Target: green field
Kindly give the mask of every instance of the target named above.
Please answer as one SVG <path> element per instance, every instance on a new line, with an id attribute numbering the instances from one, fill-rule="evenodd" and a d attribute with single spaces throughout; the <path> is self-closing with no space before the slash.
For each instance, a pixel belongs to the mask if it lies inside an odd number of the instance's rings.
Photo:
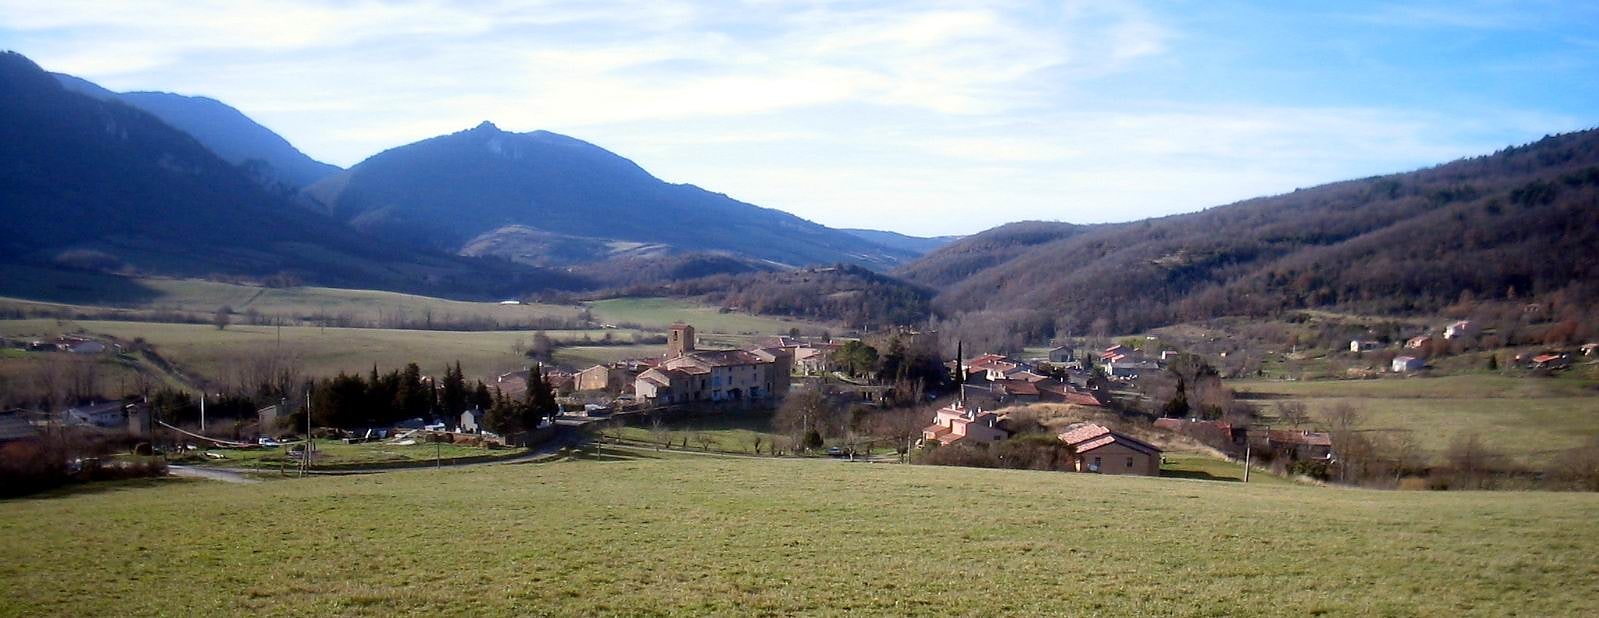
<path id="1" fill-rule="evenodd" d="M 533 333 L 522 331 L 485 331 L 463 332 L 347 328 L 282 327 L 280 336 L 276 327 L 233 325 L 221 331 L 209 325 L 108 321 L 0 320 L 0 337 L 49 336 L 64 332 L 83 332 L 111 336 L 127 341 L 142 337 L 166 358 L 197 374 L 225 382 L 230 375 L 230 367 L 251 354 L 271 354 L 278 350 L 299 357 L 303 371 L 310 375 L 331 375 L 340 371 L 365 373 L 375 364 L 382 369 L 397 368 L 409 362 L 418 362 L 426 373 L 442 372 L 445 363 L 460 361 L 467 376 L 487 380 L 498 374 L 521 367 L 528 361 L 513 350 L 515 340 L 529 341 Z M 582 331 L 564 331 L 557 336 L 580 336 Z M 601 336 L 601 331 L 588 331 L 594 336 Z"/>
<path id="2" fill-rule="evenodd" d="M 732 459 L 604 452 L 591 460 L 535 465 L 476 467 L 238 485 L 198 481 L 169 481 L 90 486 L 45 497 L 0 502 L 0 534 L 7 559 L 0 564 L 0 615 L 436 615 L 791 615 L 795 614 L 950 615 L 1592 615 L 1599 611 L 1599 530 L 1590 524 L 1599 502 L 1596 494 L 1397 492 L 802 460 Z"/>
<path id="3" fill-rule="evenodd" d="M 1560 450 L 1572 448 L 1599 434 L 1599 388 L 1595 382 L 1573 378 L 1534 378 L 1483 374 L 1426 378 L 1319 381 L 1245 381 L 1229 383 L 1234 389 L 1261 404 L 1268 415 L 1277 401 L 1302 401 L 1317 416 L 1332 406 L 1347 403 L 1363 413 L 1365 428 L 1412 431 L 1426 449 L 1441 452 L 1459 434 L 1477 432 L 1487 445 L 1527 463 L 1541 462 Z"/>
<path id="4" fill-rule="evenodd" d="M 319 466 L 426 461 L 495 455 L 515 457 L 526 453 L 521 450 L 496 449 L 460 444 L 430 443 L 419 441 L 409 446 L 387 441 L 358 444 L 348 444 L 335 440 L 317 440 L 312 465 Z M 198 459 L 187 463 L 217 467 L 274 469 L 282 462 L 291 466 L 298 465 L 298 459 L 289 459 L 286 447 L 250 449 L 203 449 L 221 455 L 224 459 Z"/>
<path id="5" fill-rule="evenodd" d="M 398 318 L 418 322 L 429 316 L 442 323 L 465 319 L 493 319 L 508 324 L 546 317 L 575 318 L 581 311 L 581 307 L 543 304 L 501 305 L 496 302 L 467 302 L 392 292 L 315 287 L 267 288 L 191 279 L 126 278 L 94 273 L 40 269 L 24 266 L 0 266 L 0 297 L 8 297 L 10 304 L 48 306 L 77 310 L 95 310 L 106 307 L 145 310 L 168 310 L 210 315 L 225 304 L 240 314 L 253 309 L 263 314 L 309 320 L 318 315 L 345 316 L 359 323 L 380 323 Z"/>
<path id="6" fill-rule="evenodd" d="M 692 324 L 698 332 L 771 335 L 788 333 L 791 328 L 798 328 L 807 333 L 817 333 L 830 330 L 837 332 L 842 329 L 833 325 L 782 318 L 746 314 L 737 312 L 721 313 L 718 308 L 704 305 L 690 300 L 667 298 L 619 298 L 589 302 L 588 307 L 596 319 L 610 324 L 637 324 L 648 329 L 662 329 L 676 322 Z"/>

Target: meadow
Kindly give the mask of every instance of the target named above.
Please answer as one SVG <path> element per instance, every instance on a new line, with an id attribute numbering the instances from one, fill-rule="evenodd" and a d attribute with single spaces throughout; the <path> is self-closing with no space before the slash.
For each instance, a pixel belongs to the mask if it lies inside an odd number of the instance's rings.
<path id="1" fill-rule="evenodd" d="M 17 265 L 0 266 L 0 298 L 0 305 L 95 312 L 108 308 L 148 311 L 175 311 L 209 316 L 224 305 L 241 314 L 252 309 L 264 315 L 311 321 L 315 316 L 345 316 L 356 322 L 380 324 L 393 320 L 420 321 L 429 316 L 441 323 L 459 320 L 487 319 L 509 324 L 547 318 L 576 318 L 583 308 L 573 305 L 530 304 L 502 305 L 496 302 L 471 302 L 384 291 L 311 287 L 269 288 L 193 279 L 129 278 L 86 272 L 49 270 Z"/>
<path id="2" fill-rule="evenodd" d="M 730 458 L 602 450 L 591 457 L 556 463 L 407 471 L 379 475 L 281 480 L 245 486 L 205 481 L 170 480 L 91 485 L 0 504 L 0 614 L 9 615 L 591 615 L 1026 615 L 1059 614 L 1226 616 L 1283 615 L 1592 615 L 1599 611 L 1599 530 L 1591 525 L 1599 495 L 1554 493 L 1403 492 L 787 459 Z"/>
<path id="3" fill-rule="evenodd" d="M 843 329 L 833 325 L 786 318 L 755 315 L 738 312 L 721 312 L 719 308 L 684 299 L 664 298 L 616 298 L 588 302 L 587 306 L 595 319 L 612 324 L 636 324 L 648 329 L 664 329 L 673 323 L 680 322 L 694 325 L 697 331 L 709 333 L 771 335 L 788 333 L 794 327 L 806 333 L 839 332 Z"/>
<path id="4" fill-rule="evenodd" d="M 1562 450 L 1576 447 L 1599 436 L 1599 383 L 1575 377 L 1549 378 L 1481 374 L 1434 377 L 1390 378 L 1371 380 L 1283 381 L 1240 381 L 1228 383 L 1243 397 L 1261 405 L 1268 416 L 1277 402 L 1302 402 L 1318 422 L 1324 423 L 1326 410 L 1339 405 L 1350 405 L 1362 414 L 1364 429 L 1410 431 L 1429 452 L 1440 453 L 1459 435 L 1475 432 L 1489 446 L 1524 463 L 1540 463 Z"/>
<path id="5" fill-rule="evenodd" d="M 481 331 L 463 332 L 354 328 L 282 327 L 235 325 L 220 330 L 210 325 L 109 321 L 0 320 L 0 337 L 34 337 L 76 332 L 110 336 L 127 342 L 141 337 L 167 359 L 192 372 L 220 381 L 228 378 L 230 369 L 243 355 L 282 352 L 299 358 L 304 372 L 310 375 L 331 375 L 340 371 L 367 373 L 375 364 L 381 369 L 397 368 L 416 361 L 426 373 L 442 372 L 445 363 L 460 361 L 467 377 L 488 380 L 502 372 L 518 368 L 528 361 L 513 349 L 516 341 L 529 342 L 533 333 L 525 331 Z M 562 331 L 559 337 L 580 336 L 583 332 L 602 337 L 602 331 Z"/>

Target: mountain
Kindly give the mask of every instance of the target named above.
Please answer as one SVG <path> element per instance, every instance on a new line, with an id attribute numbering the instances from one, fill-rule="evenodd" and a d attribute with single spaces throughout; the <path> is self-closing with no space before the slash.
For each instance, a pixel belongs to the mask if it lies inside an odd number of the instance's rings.
<path id="1" fill-rule="evenodd" d="M 251 119 L 236 109 L 214 99 L 161 92 L 135 92 L 115 93 L 86 80 L 65 74 L 52 74 L 68 90 L 103 100 L 117 100 L 149 113 L 166 123 L 190 135 L 225 161 L 250 168 L 251 174 L 270 185 L 275 184 L 296 191 L 339 171 L 338 167 L 315 160 L 304 154 L 282 137 Z"/>
<path id="2" fill-rule="evenodd" d="M 0 52 L 0 261 L 188 276 L 226 275 L 306 281 L 330 285 L 457 293 L 498 294 L 535 287 L 577 287 L 575 277 L 519 266 L 397 247 L 362 235 L 331 218 L 296 207 L 286 197 L 262 187 L 242 169 L 223 160 L 192 137 L 145 112 L 116 100 L 95 98 L 66 90 L 58 80 L 18 53 Z"/>
<path id="3" fill-rule="evenodd" d="M 586 262 L 616 258 L 616 249 L 647 245 L 665 252 L 725 252 L 791 266 L 844 261 L 884 270 L 914 257 L 913 253 L 883 246 L 776 210 L 758 207 L 695 186 L 662 182 L 631 161 L 592 144 L 546 131 L 513 134 L 486 122 L 472 129 L 429 139 L 382 152 L 307 189 L 306 196 L 336 218 L 371 233 L 445 251 L 468 251 L 553 264 Z M 575 237 L 566 249 L 589 248 L 565 255 L 547 250 L 554 237 Z"/>
<path id="4" fill-rule="evenodd" d="M 845 228 L 842 231 L 886 247 L 898 249 L 920 256 L 944 246 L 961 238 L 960 236 L 917 237 L 889 231 Z"/>
<path id="5" fill-rule="evenodd" d="M 1072 333 L 1129 332 L 1163 324 L 1227 315 L 1266 315 L 1308 307 L 1339 308 L 1366 313 L 1428 314 L 1465 299 L 1558 303 L 1566 313 L 1599 300 L 1599 161 L 1599 130 L 1587 130 L 1413 172 L 1340 182 L 1186 214 L 1128 223 L 1079 228 L 1062 224 L 1025 224 L 1021 240 L 1014 224 L 978 234 L 931 253 L 895 272 L 911 281 L 940 287 L 933 308 L 942 315 L 1027 312 Z"/>

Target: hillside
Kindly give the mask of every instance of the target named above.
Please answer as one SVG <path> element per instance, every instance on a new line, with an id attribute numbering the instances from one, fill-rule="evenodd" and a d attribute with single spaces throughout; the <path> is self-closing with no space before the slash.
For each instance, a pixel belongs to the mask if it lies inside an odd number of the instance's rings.
<path id="1" fill-rule="evenodd" d="M 846 229 L 840 230 L 850 234 L 881 245 L 910 252 L 916 255 L 923 255 L 957 240 L 961 236 L 947 236 L 925 237 L 912 236 L 890 231 L 863 229 Z"/>
<path id="2" fill-rule="evenodd" d="M 851 328 L 872 329 L 921 323 L 928 317 L 932 290 L 857 266 L 840 266 L 716 275 L 658 285 L 633 286 L 613 293 L 624 296 L 668 296 L 691 297 L 735 311 L 841 323 Z"/>
<path id="3" fill-rule="evenodd" d="M 1336 183 L 1187 214 L 1123 224 L 1088 227 L 1052 240 L 1044 233 L 1015 240 L 1016 229 L 1007 225 L 954 243 L 896 271 L 909 280 L 941 287 L 934 308 L 945 314 L 1007 310 L 1041 312 L 1075 334 L 1096 331 L 1127 332 L 1168 323 L 1226 315 L 1268 315 L 1291 308 L 1323 307 L 1392 314 L 1434 312 L 1466 295 L 1477 299 L 1558 300 L 1572 307 L 1599 301 L 1599 262 L 1592 258 L 1599 232 L 1599 130 L 1548 137 L 1536 143 L 1413 172 Z"/>
<path id="4" fill-rule="evenodd" d="M 368 232 L 450 252 L 465 250 L 510 258 L 572 263 L 605 260 L 636 245 L 661 245 L 672 252 L 720 251 L 790 265 L 847 262 L 885 270 L 912 257 L 911 253 L 882 246 L 776 210 L 762 208 L 693 186 L 665 183 L 628 160 L 592 144 L 550 132 L 512 133 L 485 122 L 475 128 L 387 150 L 310 187 L 305 194 L 335 217 Z M 558 236 L 578 237 L 565 245 L 576 253 L 549 252 L 547 245 Z"/>
<path id="5" fill-rule="evenodd" d="M 1058 222 L 1022 221 L 1003 225 L 947 244 L 910 263 L 895 270 L 894 274 L 909 281 L 939 289 L 953 285 L 981 271 L 1002 265 L 1023 255 L 1032 248 L 1055 241 L 1076 236 L 1088 231 L 1091 227 Z"/>
<path id="6" fill-rule="evenodd" d="M 149 113 L 167 124 L 188 134 L 224 160 L 235 165 L 246 165 L 251 174 L 268 185 L 281 185 L 285 190 L 296 191 L 338 171 L 338 167 L 315 160 L 304 154 L 282 137 L 251 119 L 236 109 L 214 99 L 161 92 L 112 92 L 81 78 L 63 74 L 53 74 L 64 87 L 71 91 L 101 99 L 119 101 Z"/>
<path id="7" fill-rule="evenodd" d="M 413 471 L 237 485 L 205 481 L 128 482 L 11 501 L 0 512 L 8 559 L 0 564 L 0 589 L 8 611 L 25 615 L 159 615 L 178 607 L 199 614 L 309 615 L 783 615 L 846 614 L 912 616 L 1065 614 L 1206 616 L 1313 615 L 1594 615 L 1599 537 L 1590 521 L 1599 497 L 1583 493 L 1545 493 L 1532 498 L 1489 492 L 1398 492 L 1054 473 L 700 456 L 608 449 L 573 462 Z M 981 585 L 981 593 L 951 594 L 957 585 Z M 81 585 L 83 573 L 96 573 L 95 586 Z"/>
<path id="8" fill-rule="evenodd" d="M 222 160 L 192 137 L 131 106 L 67 91 L 56 79 L 19 54 L 0 54 L 0 260 L 70 268 L 192 276 L 227 275 L 352 287 L 444 291 L 457 294 L 501 294 L 538 287 L 573 287 L 577 280 L 567 275 L 390 246 L 380 239 L 366 237 L 325 216 L 297 209 L 282 196 L 268 191 L 239 168 Z"/>

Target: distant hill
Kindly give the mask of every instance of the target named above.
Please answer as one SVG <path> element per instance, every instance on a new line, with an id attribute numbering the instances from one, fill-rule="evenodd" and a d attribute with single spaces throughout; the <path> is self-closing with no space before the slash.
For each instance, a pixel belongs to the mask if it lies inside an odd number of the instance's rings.
<path id="1" fill-rule="evenodd" d="M 978 272 L 999 266 L 1025 254 L 1031 249 L 1044 244 L 1079 235 L 1092 228 L 1086 226 L 1057 222 L 1023 221 L 1003 225 L 950 243 L 894 271 L 896 275 L 915 283 L 939 289 L 954 285 Z"/>
<path id="2" fill-rule="evenodd" d="M 499 294 L 538 287 L 579 287 L 576 277 L 508 264 L 401 248 L 361 235 L 327 216 L 305 211 L 255 182 L 239 167 L 227 163 L 189 135 L 142 111 L 116 100 L 94 98 L 65 89 L 58 80 L 18 53 L 0 53 L 0 259 L 15 263 L 187 276 L 227 275 L 320 283 L 330 285 L 448 293 Z"/>
<path id="3" fill-rule="evenodd" d="M 842 231 L 887 247 L 903 250 L 918 255 L 923 255 L 957 240 L 961 236 L 917 237 L 889 231 L 843 228 Z"/>
<path id="4" fill-rule="evenodd" d="M 65 74 L 52 74 L 68 90 L 100 99 L 114 99 L 150 113 L 166 123 L 188 134 L 229 163 L 246 166 L 252 175 L 269 184 L 278 184 L 290 190 L 297 191 L 340 170 L 335 166 L 314 160 L 297 149 L 282 137 L 251 119 L 236 109 L 214 99 L 161 92 L 135 92 L 115 93 L 86 80 Z"/>
<path id="5" fill-rule="evenodd" d="M 764 272 L 727 273 L 656 285 L 644 285 L 613 291 L 617 296 L 668 296 L 693 297 L 737 311 L 841 323 L 851 328 L 874 329 L 897 325 L 913 325 L 923 322 L 929 314 L 933 291 L 859 266 L 838 265 Z"/>
<path id="6" fill-rule="evenodd" d="M 485 122 L 475 128 L 387 150 L 310 187 L 305 194 L 335 217 L 365 231 L 440 250 L 569 263 L 617 258 L 616 247 L 657 244 L 666 252 L 724 252 L 793 266 L 841 261 L 883 270 L 915 257 L 911 252 L 883 246 L 776 210 L 758 207 L 690 185 L 670 184 L 657 179 L 631 161 L 587 142 L 548 132 L 512 133 Z M 580 239 L 564 244 L 576 253 L 549 253 L 548 246 L 557 236 Z M 595 246 L 596 238 L 615 246 Z"/>
<path id="7" fill-rule="evenodd" d="M 1599 130 L 1548 137 L 1538 142 L 1418 171 L 1335 183 L 1187 214 L 1122 224 L 1084 227 L 1055 224 L 1011 224 L 961 240 L 896 271 L 907 280 L 940 287 L 933 308 L 944 315 L 979 312 L 1029 312 L 1074 334 L 1096 331 L 1127 332 L 1168 323 L 1226 315 L 1268 315 L 1293 308 L 1326 307 L 1392 314 L 1435 312 L 1465 296 L 1478 299 L 1560 299 L 1567 307 L 1592 306 L 1599 293 Z"/>

